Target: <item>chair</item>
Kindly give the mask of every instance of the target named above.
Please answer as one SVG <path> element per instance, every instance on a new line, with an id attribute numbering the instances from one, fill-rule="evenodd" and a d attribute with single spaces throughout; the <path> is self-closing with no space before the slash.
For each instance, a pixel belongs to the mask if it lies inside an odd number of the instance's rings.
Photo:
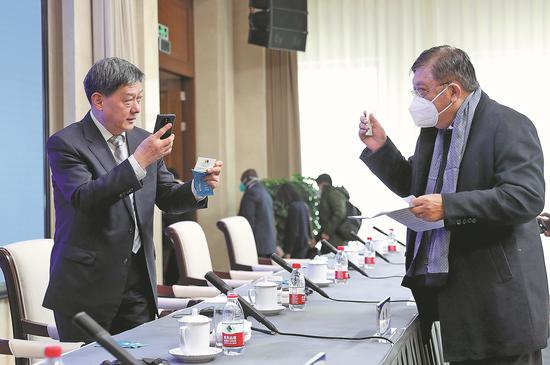
<path id="1" fill-rule="evenodd" d="M 207 241 L 203 230 L 199 224 L 193 221 L 181 221 L 173 224 L 167 227 L 167 234 L 173 242 L 180 276 L 180 283 L 186 285 L 190 285 L 207 286 L 207 281 L 203 279 L 206 272 L 213 271 L 211 259 Z M 234 287 L 239 286 L 256 279 L 267 274 L 266 272 L 260 272 L 256 273 L 237 271 L 231 271 L 230 273 L 215 271 L 216 274 L 225 280 L 227 284 Z"/>
<path id="2" fill-rule="evenodd" d="M 29 340 L 31 335 L 58 339 L 53 312 L 43 307 L 42 302 L 49 281 L 49 261 L 53 243 L 53 239 L 37 239 L 10 244 L 0 248 L 0 266 L 5 276 L 14 339 Z"/>
<path id="3" fill-rule="evenodd" d="M 5 355 L 12 355 L 17 358 L 22 358 L 22 360 L 27 360 L 31 358 L 44 358 L 44 351 L 46 347 L 52 345 L 52 342 L 34 341 L 15 339 L 10 340 L 0 339 L 0 354 Z M 64 343 L 55 343 L 61 347 L 63 353 L 65 353 L 81 347 L 84 343 L 83 342 L 71 343 L 62 342 Z"/>
<path id="4" fill-rule="evenodd" d="M 272 265 L 271 259 L 265 258 L 259 258 L 257 252 L 256 244 L 252 229 L 247 219 L 241 216 L 234 216 L 225 218 L 218 221 L 217 226 L 223 233 L 225 238 L 230 262 L 231 269 L 235 270 L 254 271 L 267 271 L 265 270 L 279 271 L 278 267 Z"/>

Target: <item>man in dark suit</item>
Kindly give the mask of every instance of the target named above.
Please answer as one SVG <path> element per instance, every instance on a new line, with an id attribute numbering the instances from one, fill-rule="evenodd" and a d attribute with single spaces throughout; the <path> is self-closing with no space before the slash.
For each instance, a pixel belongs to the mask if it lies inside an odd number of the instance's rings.
<path id="1" fill-rule="evenodd" d="M 273 205 L 272 198 L 264 186 L 259 181 L 257 172 L 253 169 L 247 169 L 241 176 L 241 190 L 244 194 L 241 200 L 240 207 L 238 215 L 245 217 L 248 221 L 253 231 L 259 257 L 270 257 L 276 250 L 276 236 Z"/>
<path id="2" fill-rule="evenodd" d="M 401 154 L 373 115 L 362 115 L 358 135 L 366 146 L 360 158 L 392 191 L 401 196 L 415 195 L 411 210 L 417 217 L 430 222 L 443 220 L 445 227 L 425 232 L 407 231 L 406 274 L 402 284 L 411 288 L 416 300 L 424 333 L 428 332 L 433 321 L 440 319 L 445 360 L 455 364 L 541 364 L 541 349 L 546 347 L 548 332 L 548 286 L 543 253 L 536 218 L 544 205 L 543 155 L 535 127 L 527 117 L 490 99 L 480 88 L 470 59 L 462 50 L 446 45 L 425 50 L 412 65 L 414 98 L 409 110 L 416 125 L 422 127 L 413 156 L 407 160 Z"/>
<path id="3" fill-rule="evenodd" d="M 159 139 L 171 126 L 166 126 L 153 135 L 135 126 L 143 93 L 142 84 L 143 74 L 137 67 L 122 59 L 108 58 L 96 62 L 85 77 L 84 85 L 91 109 L 81 121 L 72 124 L 51 136 L 46 146 L 51 169 L 56 215 L 56 227 L 50 269 L 50 279 L 43 305 L 53 310 L 61 341 L 78 341 L 87 339 L 70 322 L 76 312 L 85 311 L 112 333 L 118 333 L 154 319 L 157 309 L 155 258 L 153 239 L 153 213 L 155 204 L 164 211 L 179 212 L 206 207 L 207 199 L 196 194 L 191 182 L 179 184 L 167 170 L 162 158 L 171 152 L 174 135 L 164 139 Z M 218 184 L 222 162 L 218 161 L 205 180 L 215 189 Z"/>

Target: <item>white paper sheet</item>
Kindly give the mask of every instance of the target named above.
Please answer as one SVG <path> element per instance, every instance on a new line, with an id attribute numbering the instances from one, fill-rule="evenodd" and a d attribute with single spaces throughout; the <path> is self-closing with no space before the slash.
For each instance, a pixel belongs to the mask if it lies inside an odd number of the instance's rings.
<path id="1" fill-rule="evenodd" d="M 409 209 L 410 203 L 415 197 L 411 195 L 403 199 L 401 204 L 393 210 L 387 211 L 380 211 L 371 215 L 355 216 L 350 216 L 350 218 L 363 219 L 371 219 L 380 216 L 385 215 L 406 226 L 416 232 L 420 232 L 444 227 L 444 222 L 441 220 L 434 222 L 428 222 L 416 217 Z"/>

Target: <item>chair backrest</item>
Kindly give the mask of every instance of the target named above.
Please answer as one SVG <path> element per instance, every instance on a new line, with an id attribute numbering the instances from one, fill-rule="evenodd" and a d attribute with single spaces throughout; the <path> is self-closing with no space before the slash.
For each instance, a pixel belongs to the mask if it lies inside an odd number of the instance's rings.
<path id="1" fill-rule="evenodd" d="M 0 248 L 0 266 L 5 277 L 13 329 L 13 338 L 27 340 L 27 335 L 22 322 L 25 319 L 51 325 L 56 324 L 51 310 L 42 307 L 42 303 L 49 279 L 49 271 L 50 257 L 53 245 L 53 239 L 37 239 L 10 244 Z"/>
<path id="2" fill-rule="evenodd" d="M 235 216 L 222 219 L 217 222 L 217 226 L 224 234 L 230 261 L 231 269 L 236 270 L 246 270 L 259 263 L 255 239 L 252 229 L 247 219 L 241 216 Z"/>
<path id="3" fill-rule="evenodd" d="M 172 224 L 166 228 L 169 236 L 173 242 L 180 276 L 180 284 L 198 285 L 207 285 L 204 276 L 207 272 L 213 271 L 210 254 L 206 238 L 202 227 L 197 223 L 193 221 L 183 221 Z"/>

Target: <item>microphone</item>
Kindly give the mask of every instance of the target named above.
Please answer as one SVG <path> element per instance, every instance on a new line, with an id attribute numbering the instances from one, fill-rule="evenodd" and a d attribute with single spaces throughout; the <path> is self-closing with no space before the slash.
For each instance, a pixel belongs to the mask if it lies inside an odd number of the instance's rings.
<path id="1" fill-rule="evenodd" d="M 379 232 L 386 236 L 388 236 L 388 234 L 377 227 L 375 226 L 373 226 L 373 230 L 374 229 Z M 397 244 L 398 243 L 404 247 L 406 247 L 406 245 L 400 241 L 396 239 Z"/>
<path id="2" fill-rule="evenodd" d="M 245 300 L 237 293 L 239 302 L 243 309 L 244 313 L 246 317 L 251 316 L 270 330 L 275 333 L 279 333 L 278 329 L 276 328 L 274 324 L 267 319 L 264 315 L 259 312 L 249 303 Z M 229 291 L 234 290 L 228 285 L 219 277 L 214 273 L 215 272 L 210 271 L 205 274 L 204 278 L 208 281 L 221 292 L 225 294 Z"/>
<path id="3" fill-rule="evenodd" d="M 362 275 L 368 278 L 370 278 L 370 276 L 362 269 L 353 262 L 350 260 L 348 260 L 348 266 L 351 267 Z M 332 252 L 336 254 L 338 252 L 336 248 L 329 242 L 328 241 L 323 239 L 324 240 L 321 240 L 322 245 L 329 249 Z"/>
<path id="4" fill-rule="evenodd" d="M 350 234 L 356 240 L 360 242 L 365 245 L 366 245 L 366 242 L 360 237 L 359 237 L 357 233 L 353 231 L 351 231 Z M 390 263 L 390 261 L 382 254 L 379 251 L 375 250 L 376 255 L 384 261 L 388 263 Z"/>
<path id="5" fill-rule="evenodd" d="M 142 365 L 145 363 L 138 360 L 131 355 L 116 343 L 109 333 L 87 314 L 84 312 L 79 312 L 73 317 L 72 321 L 84 334 L 100 343 L 100 344 L 124 365 Z"/>
<path id="6" fill-rule="evenodd" d="M 327 293 L 316 284 L 310 280 L 304 275 L 305 282 L 307 287 L 311 288 L 314 291 L 318 293 L 322 296 L 328 299 L 331 299 Z M 274 253 L 271 255 L 271 259 L 277 263 L 277 264 L 290 273 L 292 272 L 292 267 L 282 258 Z"/>

